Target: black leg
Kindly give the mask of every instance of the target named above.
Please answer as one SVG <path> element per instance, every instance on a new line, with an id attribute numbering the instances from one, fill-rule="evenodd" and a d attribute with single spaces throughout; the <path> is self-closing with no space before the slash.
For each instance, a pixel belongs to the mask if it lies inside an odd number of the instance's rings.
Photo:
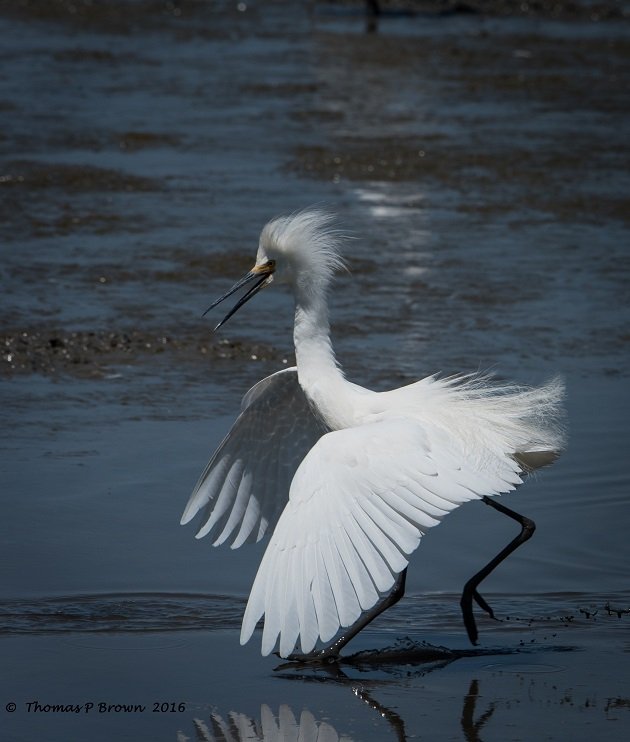
<path id="1" fill-rule="evenodd" d="M 399 601 L 404 596 L 407 568 L 405 568 L 399 575 L 390 593 L 369 610 L 339 638 L 322 650 L 313 652 L 307 655 L 293 654 L 288 657 L 289 660 L 308 662 L 334 661 L 338 656 L 341 649 L 379 615 Z"/>
<path id="2" fill-rule="evenodd" d="M 499 503 L 494 499 L 485 496 L 481 498 L 483 502 L 518 522 L 521 526 L 521 532 L 496 556 L 482 569 L 467 582 L 464 588 L 460 602 L 465 626 L 470 640 L 473 645 L 477 644 L 478 634 L 472 608 L 472 599 L 493 618 L 495 618 L 493 611 L 484 599 L 477 593 L 477 586 L 508 556 L 531 537 L 535 530 L 535 524 L 532 520 L 521 515 Z"/>

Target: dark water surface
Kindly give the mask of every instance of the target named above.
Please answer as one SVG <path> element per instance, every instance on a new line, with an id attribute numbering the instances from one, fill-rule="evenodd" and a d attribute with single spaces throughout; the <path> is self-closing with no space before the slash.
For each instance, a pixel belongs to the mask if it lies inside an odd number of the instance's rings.
<path id="1" fill-rule="evenodd" d="M 538 3 L 512 16 L 506 3 L 470 3 L 485 12 L 442 12 L 447 3 L 416 3 L 420 16 L 385 15 L 376 33 L 366 33 L 360 4 L 28 0 L 0 3 L 0 231 L 2 307 L 0 371 L 2 504 L 0 563 L 1 723 L 10 740 L 135 739 L 324 739 L 626 739 L 630 733 L 628 390 L 630 327 L 629 23 L 622 3 Z M 261 659 L 256 641 L 242 649 L 237 642 L 242 610 L 263 548 L 215 549 L 177 524 L 191 486 L 233 419 L 243 392 L 263 375 L 292 363 L 290 297 L 280 289 L 263 293 L 216 337 L 202 310 L 251 265 L 260 229 L 271 216 L 314 204 L 333 209 L 349 238 L 345 252 L 351 272 L 340 276 L 331 299 L 335 347 L 350 379 L 382 390 L 428 374 L 492 368 L 498 376 L 535 384 L 558 372 L 566 377 L 569 449 L 559 461 L 506 501 L 538 522 L 537 535 L 486 582 L 486 594 L 503 622 L 480 618 L 481 653 L 468 653 L 456 599 L 465 580 L 513 536 L 512 525 L 480 503 L 461 508 L 427 536 L 410 564 L 407 598 L 348 647 L 353 651 L 392 646 L 408 635 L 412 643 L 373 660 L 340 666 L 339 672 L 279 668 L 277 659 Z M 28 712 L 25 703 L 145 703 L 147 711 Z M 186 710 L 151 711 L 153 702 L 181 703 Z M 424 654 L 423 641 L 456 653 Z"/>

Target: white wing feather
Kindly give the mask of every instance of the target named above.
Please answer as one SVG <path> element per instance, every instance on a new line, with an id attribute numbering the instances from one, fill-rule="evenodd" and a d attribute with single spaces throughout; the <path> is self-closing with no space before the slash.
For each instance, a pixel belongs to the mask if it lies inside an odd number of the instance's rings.
<path id="1" fill-rule="evenodd" d="M 181 523 L 186 524 L 204 507 L 203 524 L 197 534 L 197 539 L 209 534 L 216 546 L 233 537 L 232 548 L 236 548 L 247 542 L 260 541 L 269 527 L 273 528 L 287 501 L 290 483 L 298 466 L 308 451 L 326 431 L 313 413 L 297 379 L 297 369 L 293 367 L 278 372 L 262 380 L 249 390 L 243 399 L 240 414 L 230 431 L 214 454 L 199 480 L 182 515 Z"/>
<path id="2" fill-rule="evenodd" d="M 279 640 L 281 657 L 290 654 L 299 638 L 302 652 L 311 652 L 319 639 L 329 641 L 341 627 L 349 626 L 377 602 L 381 594 L 392 589 L 396 575 L 408 565 L 408 558 L 428 528 L 438 524 L 442 517 L 465 501 L 512 490 L 522 482 L 520 465 L 507 453 L 496 451 L 492 461 L 476 459 L 442 429 L 410 418 L 395 418 L 328 433 L 317 442 L 300 465 L 291 484 L 288 503 L 277 524 L 258 571 L 243 619 L 241 643 L 248 642 L 260 617 L 265 616 L 262 644 L 262 655 L 271 653 Z"/>

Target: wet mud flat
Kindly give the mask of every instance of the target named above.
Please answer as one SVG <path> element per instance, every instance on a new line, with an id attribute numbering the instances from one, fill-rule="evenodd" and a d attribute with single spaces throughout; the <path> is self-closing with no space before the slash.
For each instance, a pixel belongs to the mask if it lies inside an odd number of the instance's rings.
<path id="1" fill-rule="evenodd" d="M 160 359 L 164 364 L 180 364 L 196 366 L 201 373 L 206 361 L 214 363 L 259 361 L 286 364 L 287 360 L 281 353 L 269 346 L 241 341 L 215 338 L 203 339 L 194 331 L 183 332 L 179 327 L 176 334 L 158 334 L 133 330 L 119 332 L 105 331 L 100 332 L 56 330 L 22 330 L 1 336 L 5 365 L 3 370 L 6 375 L 35 373 L 49 375 L 69 375 L 86 378 L 98 378 L 113 372 L 120 365 L 152 363 L 155 368 L 155 358 Z"/>
<path id="2" fill-rule="evenodd" d="M 332 739 L 521 739 L 626 740 L 629 721 L 627 653 L 627 420 L 629 240 L 629 36 L 626 4 L 615 2 L 384 2 L 377 28 L 366 34 L 365 3 L 79 1 L 0 2 L 1 59 L 0 210 L 2 317 L 0 324 L 3 496 L 8 496 L 2 535 L 4 699 L 19 707 L 1 720 L 10 738 L 230 739 L 246 728 L 252 737 L 326 733 Z M 434 373 L 496 367 L 501 376 L 533 382 L 561 371 L 569 380 L 570 450 L 555 466 L 520 491 L 514 504 L 539 524 L 535 540 L 488 587 L 501 624 L 479 617 L 484 651 L 467 656 L 456 595 L 474 565 L 513 536 L 473 507 L 452 514 L 422 546 L 411 569 L 408 601 L 355 641 L 360 662 L 331 669 L 281 668 L 278 658 L 261 659 L 256 641 L 240 649 L 237 627 L 262 550 L 213 550 L 176 525 L 196 477 L 235 417 L 242 393 L 262 376 L 292 363 L 290 300 L 282 290 L 267 291 L 215 336 L 205 308 L 251 266 L 260 227 L 272 216 L 313 204 L 333 209 L 353 238 L 346 246 L 351 273 L 340 276 L 331 300 L 335 344 L 352 380 L 382 388 Z M 25 702 L 144 704 L 148 712 L 62 715 L 24 711 Z M 155 701 L 176 704 L 173 712 L 152 712 Z M 428 660 L 423 641 L 439 652 Z"/>

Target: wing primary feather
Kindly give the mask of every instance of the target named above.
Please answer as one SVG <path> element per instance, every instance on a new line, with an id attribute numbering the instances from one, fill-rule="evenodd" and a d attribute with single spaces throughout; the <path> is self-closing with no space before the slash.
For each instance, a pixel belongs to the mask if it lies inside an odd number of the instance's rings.
<path id="1" fill-rule="evenodd" d="M 249 597 L 243 617 L 240 642 L 244 644 L 250 639 L 258 622 L 265 612 L 265 600 L 266 594 L 265 587 L 267 583 L 267 575 L 269 571 L 269 565 L 273 558 L 273 552 L 269 547 L 264 554 L 258 569 Z"/>
<path id="2" fill-rule="evenodd" d="M 313 585 L 313 599 L 319 635 L 323 641 L 327 642 L 337 633 L 340 623 L 334 593 L 325 563 L 322 545 L 320 540 L 319 549 L 317 543 L 314 544 L 313 553 L 315 564 L 315 579 Z"/>
<path id="3" fill-rule="evenodd" d="M 281 605 L 281 611 L 280 644 L 279 649 L 281 656 L 286 657 L 294 648 L 300 633 L 300 626 L 298 610 L 298 597 L 296 593 L 305 589 L 304 585 L 296 579 L 300 565 L 302 549 L 297 545 L 287 550 L 285 554 L 286 572 L 286 577 L 283 587 L 283 595 Z"/>
<path id="4" fill-rule="evenodd" d="M 378 524 L 382 531 L 390 536 L 404 553 L 408 555 L 412 553 L 418 545 L 423 534 L 412 522 L 402 516 L 386 502 L 372 494 L 371 498 L 363 498 L 360 502 L 360 506 L 374 522 Z"/>
<path id="5" fill-rule="evenodd" d="M 294 522 L 295 510 L 289 503 L 280 519 L 266 553 L 270 552 L 271 556 L 264 582 L 260 582 L 260 588 L 264 593 L 264 610 L 265 616 L 262 645 L 262 655 L 268 655 L 274 648 L 283 623 L 283 613 L 285 609 L 284 598 L 288 580 L 288 571 L 293 550 L 291 542 L 294 530 L 289 526 Z"/>
<path id="6" fill-rule="evenodd" d="M 253 492 L 251 492 L 242 520 L 240 528 L 230 548 L 235 549 L 252 540 L 252 535 L 256 525 L 259 521 L 261 513 L 261 509 L 260 502 Z"/>
<path id="7" fill-rule="evenodd" d="M 340 625 L 349 625 L 352 621 L 354 616 L 360 612 L 360 607 L 349 577 L 337 550 L 335 539 L 324 535 L 320 541 L 320 546 L 324 564 L 334 599 L 337 622 L 336 632 Z"/>
<path id="8" fill-rule="evenodd" d="M 270 577 L 266 582 L 265 588 L 264 611 L 265 616 L 261 651 L 264 657 L 272 652 L 276 644 L 280 630 L 282 618 L 281 614 L 282 608 L 277 586 L 286 580 L 286 570 L 282 560 L 277 553 L 269 567 Z"/>
<path id="9" fill-rule="evenodd" d="M 428 515 L 434 517 L 439 520 L 451 511 L 456 508 L 458 504 L 435 495 L 424 486 L 424 479 L 422 483 L 409 478 L 404 481 L 400 482 L 398 492 L 409 504 L 420 509 Z M 476 496 L 470 492 L 467 493 L 468 498 Z"/>
<path id="10" fill-rule="evenodd" d="M 361 610 L 371 607 L 379 599 L 374 584 L 346 529 L 350 522 L 347 514 L 335 531 L 335 542 L 344 568 L 348 575 L 352 590 L 356 594 Z M 358 617 L 358 613 L 354 612 L 349 621 L 342 623 L 343 626 L 348 626 Z"/>
<path id="11" fill-rule="evenodd" d="M 229 517 L 221 533 L 213 543 L 215 547 L 225 542 L 243 519 L 252 484 L 252 472 L 245 469 L 238 485 L 237 491 L 232 503 Z"/>
<path id="12" fill-rule="evenodd" d="M 421 476 L 416 479 L 407 476 L 404 486 L 413 496 L 422 498 L 427 513 L 435 515 L 439 518 L 456 508 L 460 504 L 476 497 L 475 493 L 470 489 L 460 485 L 452 475 L 449 481 L 444 475 L 439 474 L 435 477 L 425 477 Z"/>
<path id="13" fill-rule="evenodd" d="M 212 458 L 196 485 L 184 511 L 180 523 L 184 525 L 191 521 L 199 511 L 203 507 L 208 504 L 213 497 L 214 486 L 217 480 L 225 477 L 225 472 L 229 468 L 231 461 L 230 457 L 226 455 L 220 458 L 221 450 L 220 448 Z"/>
<path id="14" fill-rule="evenodd" d="M 256 533 L 255 541 L 258 542 L 263 538 L 269 526 L 269 520 L 263 515 L 260 520 L 258 531 Z"/>
<path id="15" fill-rule="evenodd" d="M 413 523 L 423 528 L 430 528 L 438 524 L 440 521 L 433 518 L 410 502 L 407 498 L 401 496 L 398 489 L 396 492 L 390 491 L 386 491 L 379 493 L 380 498 L 387 502 L 397 511 L 402 515 L 406 517 Z"/>
<path id="16" fill-rule="evenodd" d="M 377 551 L 383 558 L 389 567 L 388 574 L 388 578 L 391 574 L 391 572 L 398 573 L 404 569 L 408 562 L 404 557 L 396 543 L 392 541 L 388 534 L 380 528 L 378 524 L 372 519 L 362 507 L 357 507 L 355 513 L 356 520 L 358 525 Z M 381 592 L 387 590 L 391 585 L 383 587 L 377 586 Z"/>
<path id="17" fill-rule="evenodd" d="M 300 629 L 301 651 L 306 654 L 311 651 L 317 641 L 317 626 L 313 598 L 315 574 L 315 564 L 313 560 L 313 543 L 307 539 L 300 551 L 296 573 L 298 576 L 297 580 L 298 588 L 297 604 L 298 620 Z"/>
<path id="18" fill-rule="evenodd" d="M 232 464 L 227 473 L 216 502 L 208 504 L 208 508 L 212 508 L 207 521 L 197 533 L 195 538 L 199 539 L 208 534 L 212 529 L 214 525 L 218 523 L 221 517 L 227 514 L 232 504 L 233 492 L 237 488 L 240 481 L 240 476 L 245 466 L 243 459 L 236 459 Z"/>
<path id="19" fill-rule="evenodd" d="M 378 598 L 374 596 L 374 586 L 379 593 L 387 591 L 392 587 L 394 580 L 390 569 L 382 555 L 357 522 L 355 512 L 344 521 L 344 527 L 352 548 L 356 555 L 355 563 L 367 589 L 365 598 L 366 603 L 362 602 L 360 597 L 360 603 L 363 610 L 373 606 Z M 356 507 L 352 510 L 363 511 Z"/>

